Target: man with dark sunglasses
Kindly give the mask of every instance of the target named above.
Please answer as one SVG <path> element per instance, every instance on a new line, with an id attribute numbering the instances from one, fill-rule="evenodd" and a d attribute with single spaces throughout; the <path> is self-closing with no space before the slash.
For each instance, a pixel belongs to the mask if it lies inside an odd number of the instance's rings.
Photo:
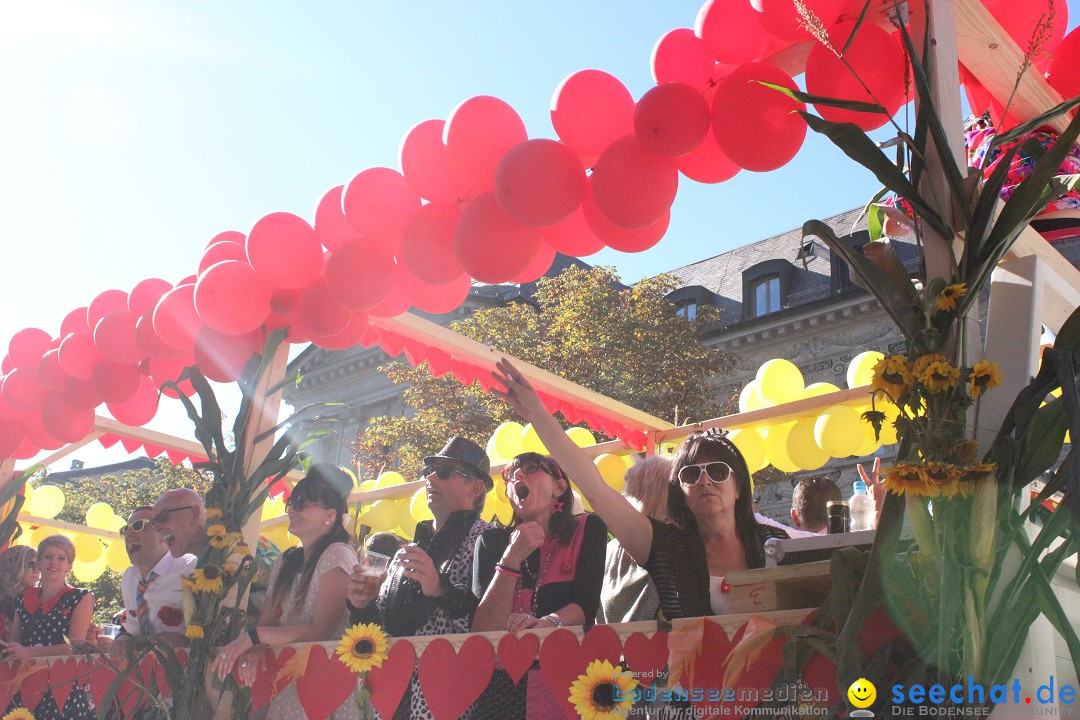
<path id="1" fill-rule="evenodd" d="M 186 554 L 198 555 L 206 541 L 205 530 L 205 511 L 203 501 L 199 494 L 189 488 L 178 488 L 164 492 L 154 505 L 151 521 L 160 534 L 173 556 L 179 558 Z"/>
<path id="2" fill-rule="evenodd" d="M 360 564 L 354 569 L 350 582 L 348 604 L 352 623 L 377 622 L 395 637 L 469 632 L 478 601 L 471 591 L 474 548 L 479 535 L 491 525 L 479 518 L 486 493 L 493 488 L 489 461 L 485 450 L 470 440 L 455 435 L 439 453 L 424 458 L 423 476 L 426 481 L 427 502 L 434 519 L 418 523 L 413 542 L 398 551 L 386 577 L 379 587 L 378 579 L 363 575 Z M 399 706 L 395 718 L 430 717 L 415 675 L 409 689 Z"/>

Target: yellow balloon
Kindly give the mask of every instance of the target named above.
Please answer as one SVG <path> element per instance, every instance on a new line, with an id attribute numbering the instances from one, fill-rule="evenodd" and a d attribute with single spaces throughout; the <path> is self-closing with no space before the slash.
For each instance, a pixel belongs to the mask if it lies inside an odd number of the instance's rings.
<path id="1" fill-rule="evenodd" d="M 509 526 L 513 518 L 513 508 L 509 502 L 501 502 L 496 505 L 495 509 L 496 519 L 504 526 Z"/>
<path id="2" fill-rule="evenodd" d="M 638 459 L 638 453 L 629 453 L 620 456 L 627 468 L 628 469 L 634 466 Z"/>
<path id="3" fill-rule="evenodd" d="M 421 488 L 420 490 L 416 491 L 407 504 L 412 518 L 414 518 L 416 522 L 433 519 L 433 515 L 430 510 L 427 503 L 427 494 L 425 489 Z"/>
<path id="4" fill-rule="evenodd" d="M 800 468 L 792 462 L 787 453 L 787 442 L 789 434 L 796 422 L 774 424 L 767 429 L 764 438 L 768 462 L 783 472 L 795 472 Z"/>
<path id="5" fill-rule="evenodd" d="M 99 529 L 108 529 L 111 525 L 112 519 L 115 515 L 113 508 L 108 504 L 103 502 L 99 502 L 91 505 L 86 512 L 86 523 L 88 527 Z"/>
<path id="6" fill-rule="evenodd" d="M 360 523 L 371 527 L 373 531 L 388 531 L 398 523 L 398 510 L 395 501 L 387 499 L 383 499 L 375 502 L 369 510 L 361 516 Z"/>
<path id="7" fill-rule="evenodd" d="M 74 559 L 72 571 L 75 577 L 80 581 L 86 583 L 92 582 L 98 578 L 105 570 L 107 566 L 106 558 L 100 554 L 99 557 L 93 561 L 89 562 L 85 562 L 78 559 Z"/>
<path id="8" fill-rule="evenodd" d="M 759 369 L 756 378 L 758 385 L 758 391 L 762 399 L 768 403 L 778 405 L 802 397 L 804 386 L 803 375 L 796 365 L 785 359 L 772 359 L 763 364 Z"/>
<path id="9" fill-rule="evenodd" d="M 763 438 L 757 431 L 751 428 L 733 430 L 728 437 L 736 447 L 742 455 L 748 469 L 751 474 L 765 466 L 766 450 Z"/>
<path id="10" fill-rule="evenodd" d="M 29 510 L 29 514 L 44 518 L 53 518 L 62 511 L 65 503 L 65 497 L 63 492 L 59 487 L 51 485 L 43 485 L 34 491 L 32 499 L 32 505 Z"/>
<path id="11" fill-rule="evenodd" d="M 32 500 L 35 488 L 28 483 L 24 485 L 24 502 L 22 507 L 22 511 L 26 512 L 29 507 Z"/>
<path id="12" fill-rule="evenodd" d="M 102 554 L 103 548 L 101 541 L 95 536 L 84 534 L 78 534 L 74 541 L 76 552 L 76 559 L 88 563 L 94 562 Z"/>
<path id="13" fill-rule="evenodd" d="M 768 405 L 763 399 L 759 392 L 759 387 L 756 380 L 752 380 L 745 386 L 740 393 L 738 404 L 740 412 L 748 412 L 764 408 Z"/>
<path id="14" fill-rule="evenodd" d="M 500 424 L 493 434 L 494 448 L 499 456 L 507 460 L 513 459 L 522 452 L 522 435 L 524 429 L 520 423 L 511 421 Z"/>
<path id="15" fill-rule="evenodd" d="M 862 424 L 865 432 L 862 444 L 856 450 L 853 454 L 858 457 L 864 457 L 872 455 L 880 447 L 881 443 L 877 440 L 873 426 L 869 423 L 864 421 Z"/>
<path id="16" fill-rule="evenodd" d="M 865 437 L 861 419 L 855 409 L 848 406 L 836 405 L 825 409 L 815 422 L 814 439 L 821 449 L 833 457 L 847 457 L 853 454 L 862 444 Z"/>
<path id="17" fill-rule="evenodd" d="M 413 515 L 409 501 L 398 501 L 397 525 L 404 531 L 403 537 L 412 537 L 415 531 L 418 521 Z"/>
<path id="18" fill-rule="evenodd" d="M 507 458 L 502 457 L 497 451 L 495 443 L 496 438 L 493 434 L 486 444 L 486 453 L 489 459 L 490 465 L 499 465 L 507 462 Z"/>
<path id="19" fill-rule="evenodd" d="M 13 543 L 15 545 L 31 546 L 31 533 L 29 528 L 26 524 L 20 523 L 18 527 L 22 530 L 19 536 Z"/>
<path id="20" fill-rule="evenodd" d="M 790 431 L 787 440 L 787 453 L 792 463 L 805 470 L 815 470 L 825 465 L 830 458 L 828 454 L 823 451 L 816 445 L 814 436 L 815 424 L 815 418 L 804 418 L 797 421 Z"/>
<path id="21" fill-rule="evenodd" d="M 506 489 L 506 483 L 502 477 L 493 475 L 492 478 L 493 479 L 494 491 L 497 495 L 500 502 L 509 502 Z"/>
<path id="22" fill-rule="evenodd" d="M 111 570 L 118 573 L 123 573 L 131 564 L 124 542 L 119 540 L 111 542 L 105 552 L 106 563 Z"/>
<path id="23" fill-rule="evenodd" d="M 480 518 L 490 522 L 496 513 L 496 508 L 499 503 L 499 499 L 498 496 L 494 490 L 485 493 L 484 505 L 481 511 Z"/>
<path id="24" fill-rule="evenodd" d="M 803 398 L 809 398 L 816 397 L 840 391 L 839 389 L 835 384 L 824 382 L 817 382 L 809 385 L 804 389 Z"/>
<path id="25" fill-rule="evenodd" d="M 124 518 L 120 517 L 114 515 L 107 529 L 108 529 L 114 532 L 119 532 L 120 529 L 126 525 L 126 521 Z"/>
<path id="26" fill-rule="evenodd" d="M 591 432 L 586 428 L 578 426 L 567 428 L 565 432 L 578 447 L 586 447 L 596 444 L 595 438 Z"/>
<path id="27" fill-rule="evenodd" d="M 289 535 L 287 528 L 287 523 L 280 523 L 267 529 L 262 530 L 260 534 L 280 550 L 282 550 L 288 547 Z"/>
<path id="28" fill-rule="evenodd" d="M 374 487 L 378 489 L 404 484 L 405 480 L 401 474 L 395 471 L 388 471 L 379 475 L 375 482 Z"/>
<path id="29" fill-rule="evenodd" d="M 261 520 L 265 521 L 271 519 L 281 516 L 285 513 L 284 504 L 282 500 L 282 495 L 269 498 L 264 502 L 261 511 Z"/>
<path id="30" fill-rule="evenodd" d="M 610 486 L 617 491 L 621 492 L 625 484 L 625 473 L 627 468 L 625 464 L 619 456 L 608 453 L 604 453 L 594 458 L 594 462 L 603 480 Z"/>
<path id="31" fill-rule="evenodd" d="M 44 526 L 39 526 L 30 533 L 30 545 L 37 548 L 44 539 L 56 533 L 55 529 Z"/>
<path id="32" fill-rule="evenodd" d="M 882 352 L 874 351 L 866 351 L 853 357 L 848 366 L 846 376 L 848 387 L 852 388 L 866 386 L 871 383 L 876 363 L 885 357 Z"/>
<path id="33" fill-rule="evenodd" d="M 539 437 L 533 425 L 530 423 L 523 428 L 521 439 L 522 452 L 534 452 L 546 455 L 548 454 L 548 450 Z"/>

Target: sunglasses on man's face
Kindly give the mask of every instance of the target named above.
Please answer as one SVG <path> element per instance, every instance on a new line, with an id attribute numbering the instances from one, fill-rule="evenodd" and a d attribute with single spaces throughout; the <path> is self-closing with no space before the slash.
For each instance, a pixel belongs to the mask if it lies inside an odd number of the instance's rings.
<path id="1" fill-rule="evenodd" d="M 678 479 L 683 485 L 690 486 L 696 485 L 704 474 L 713 484 L 721 484 L 732 478 L 733 470 L 726 462 L 718 461 L 709 462 L 687 465 L 681 468 L 678 473 Z"/>
<path id="2" fill-rule="evenodd" d="M 294 494 L 286 501 L 285 506 L 286 510 L 292 510 L 296 512 L 301 512 L 309 505 L 314 505 L 328 510 L 332 508 L 301 495 Z"/>
<path id="3" fill-rule="evenodd" d="M 452 475 L 456 475 L 466 479 L 471 477 L 469 473 L 449 465 L 439 465 L 435 466 L 425 466 L 422 470 L 422 476 L 426 478 L 434 475 L 440 480 L 445 480 Z"/>
<path id="4" fill-rule="evenodd" d="M 162 510 L 150 519 L 150 523 L 154 525 L 163 525 L 167 523 L 171 514 L 177 512 L 185 510 L 194 509 L 196 505 L 190 505 Z"/>
<path id="5" fill-rule="evenodd" d="M 140 533 L 146 529 L 151 524 L 151 520 L 147 519 L 137 519 L 120 528 L 119 532 L 123 537 L 130 533 Z"/>

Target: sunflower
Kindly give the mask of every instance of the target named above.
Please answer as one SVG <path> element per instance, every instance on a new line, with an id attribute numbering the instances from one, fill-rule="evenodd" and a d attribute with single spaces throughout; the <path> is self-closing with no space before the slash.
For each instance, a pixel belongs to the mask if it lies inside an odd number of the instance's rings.
<path id="1" fill-rule="evenodd" d="M 941 495 L 945 497 L 953 497 L 961 491 L 960 482 L 963 474 L 954 464 L 928 461 L 923 463 L 923 473 L 926 479 L 927 495 L 932 496 Z"/>
<path id="2" fill-rule="evenodd" d="M 613 666 L 608 660 L 593 660 L 589 665 L 585 675 L 581 675 L 571 684 L 569 700 L 574 706 L 579 715 L 586 720 L 622 720 L 633 705 L 631 694 L 638 684 L 630 671 L 623 671 L 622 666 Z"/>
<path id="3" fill-rule="evenodd" d="M 229 533 L 225 535 L 225 539 L 226 543 L 230 545 L 237 544 L 243 544 L 243 533 L 234 531 Z"/>
<path id="4" fill-rule="evenodd" d="M 208 543 L 212 548 L 221 549 L 227 547 L 227 539 L 226 530 L 224 526 L 220 524 L 215 524 L 207 528 Z"/>
<path id="5" fill-rule="evenodd" d="M 916 377 L 930 392 L 937 393 L 946 391 L 957 386 L 960 378 L 960 369 L 953 366 L 946 360 L 932 362 Z"/>
<path id="6" fill-rule="evenodd" d="M 205 513 L 205 519 L 209 522 L 220 520 L 223 516 L 223 511 L 218 508 L 208 508 Z"/>
<path id="7" fill-rule="evenodd" d="M 35 720 L 35 717 L 29 709 L 20 707 L 14 709 L 10 712 L 3 716 L 2 720 Z"/>
<path id="8" fill-rule="evenodd" d="M 213 564 L 207 564 L 205 567 L 196 569 L 192 575 L 193 589 L 196 592 L 213 592 L 218 593 L 223 590 L 223 581 L 221 568 Z"/>
<path id="9" fill-rule="evenodd" d="M 202 639 L 205 635 L 203 626 L 196 624 L 188 624 L 184 635 L 190 639 Z"/>
<path id="10" fill-rule="evenodd" d="M 888 491 L 899 495 L 909 494 L 914 495 L 923 495 L 934 494 L 930 489 L 929 483 L 921 464 L 910 465 L 906 464 L 898 464 L 887 471 L 884 481 L 885 486 Z"/>
<path id="11" fill-rule="evenodd" d="M 372 667 L 380 667 L 387 658 L 389 645 L 387 635 L 377 624 L 358 624 L 346 630 L 336 651 L 341 662 L 356 673 L 368 672 Z"/>
<path id="12" fill-rule="evenodd" d="M 972 398 L 978 398 L 983 391 L 989 389 L 996 387 L 1001 384 L 1003 374 L 998 367 L 998 362 L 979 361 L 972 369 L 969 381 L 969 391 Z"/>
<path id="13" fill-rule="evenodd" d="M 957 308 L 957 300 L 967 294 L 966 284 L 960 283 L 946 286 L 938 295 L 935 299 L 934 304 L 937 309 L 944 312 L 955 312 Z"/>
<path id="14" fill-rule="evenodd" d="M 893 399 L 898 399 L 907 393 L 913 381 L 911 372 L 906 358 L 902 355 L 894 355 L 880 359 L 875 365 L 871 386 L 875 390 L 883 390 Z"/>

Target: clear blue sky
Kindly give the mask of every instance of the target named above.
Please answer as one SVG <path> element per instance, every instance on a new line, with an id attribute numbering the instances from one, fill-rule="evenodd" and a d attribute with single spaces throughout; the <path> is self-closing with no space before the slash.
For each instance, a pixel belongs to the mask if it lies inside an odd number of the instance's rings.
<path id="1" fill-rule="evenodd" d="M 137 281 L 154 276 L 174 281 L 194 271 L 206 240 L 224 229 L 247 230 L 262 214 L 284 210 L 309 217 L 322 193 L 371 165 L 395 167 L 402 134 L 422 119 L 444 118 L 460 101 L 477 94 L 497 95 L 518 109 L 532 137 L 555 137 L 547 112 L 553 90 L 567 74 L 585 68 L 599 68 L 618 76 L 637 98 L 652 85 L 648 59 L 656 40 L 669 29 L 692 26 L 700 3 L 680 0 L 381 2 L 362 0 L 281 3 L 248 1 L 171 3 L 128 0 L 4 3 L 0 12 L 0 229 L 3 235 L 4 278 L 0 288 L 0 347 L 21 327 L 38 326 L 56 334 L 63 315 L 108 288 L 130 289 Z M 630 282 L 864 203 L 877 189 L 871 176 L 856 168 L 826 142 L 810 136 L 800 155 L 784 169 L 764 174 L 744 173 L 718 186 L 704 186 L 682 178 L 669 232 L 656 248 L 636 256 L 603 251 L 588 261 L 615 265 Z"/>

